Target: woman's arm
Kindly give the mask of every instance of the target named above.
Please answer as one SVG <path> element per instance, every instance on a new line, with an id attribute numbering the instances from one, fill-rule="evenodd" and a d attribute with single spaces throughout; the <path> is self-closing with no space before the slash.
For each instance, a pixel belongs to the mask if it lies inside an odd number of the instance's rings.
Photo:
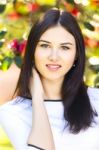
<path id="1" fill-rule="evenodd" d="M 12 97 L 14 93 L 14 91 L 16 87 L 18 80 L 20 72 L 20 70 L 14 63 L 12 64 L 11 64 L 10 68 L 6 71 L 4 71 L 0 70 L 0 105 L 1 105 L 13 99 L 12 98 Z"/>
<path id="2" fill-rule="evenodd" d="M 28 139 L 28 144 L 31 144 L 45 150 L 55 150 L 54 145 L 53 138 L 50 125 L 47 114 L 46 109 L 44 105 L 43 90 L 42 85 L 38 74 L 34 69 L 33 71 L 33 78 L 31 79 L 30 88 L 31 93 L 32 97 L 33 111 L 33 116 L 32 120 L 33 122 L 31 132 Z"/>

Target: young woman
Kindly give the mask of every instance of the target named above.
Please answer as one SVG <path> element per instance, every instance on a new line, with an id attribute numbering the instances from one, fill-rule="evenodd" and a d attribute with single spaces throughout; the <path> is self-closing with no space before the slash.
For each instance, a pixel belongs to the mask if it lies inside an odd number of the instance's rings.
<path id="1" fill-rule="evenodd" d="M 20 75 L 15 94 L 17 95 L 12 101 L 5 104 L 0 107 L 0 123 L 5 130 L 9 137 L 15 149 L 20 150 L 36 149 L 45 150 L 99 150 L 99 90 L 94 88 L 87 88 L 84 83 L 83 79 L 85 64 L 85 49 L 84 42 L 81 31 L 74 17 L 70 13 L 56 9 L 52 9 L 47 11 L 43 17 L 33 26 L 31 30 L 28 38 L 26 50 Z"/>

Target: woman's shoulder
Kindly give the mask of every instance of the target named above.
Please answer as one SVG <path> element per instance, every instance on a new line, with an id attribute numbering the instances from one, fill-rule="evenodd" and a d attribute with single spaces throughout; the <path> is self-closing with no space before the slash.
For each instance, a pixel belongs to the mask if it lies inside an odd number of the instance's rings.
<path id="1" fill-rule="evenodd" d="M 7 111 L 11 111 L 15 110 L 19 111 L 27 108 L 29 109 L 30 108 L 32 104 L 31 100 L 20 96 L 18 96 L 5 103 L 1 105 L 0 106 L 0 112 L 4 110 Z"/>
<path id="2" fill-rule="evenodd" d="M 87 92 L 89 96 L 92 101 L 99 101 L 99 88 L 92 87 L 88 87 L 88 88 Z"/>
<path id="3" fill-rule="evenodd" d="M 88 93 L 92 107 L 96 108 L 95 109 L 98 113 L 99 115 L 99 88 L 88 87 L 87 93 Z"/>
<path id="4" fill-rule="evenodd" d="M 31 100 L 27 99 L 22 98 L 24 97 L 17 96 L 17 97 L 10 101 L 0 106 L 0 125 L 5 131 L 7 135 L 11 141 L 12 144 L 14 145 L 15 149 L 26 149 L 26 144 L 27 138 L 29 134 L 31 128 L 32 122 L 32 113 Z"/>
<path id="5" fill-rule="evenodd" d="M 7 130 L 8 128 L 7 126 L 9 122 L 9 126 L 13 126 L 15 127 L 14 123 L 16 122 L 19 123 L 24 124 L 25 121 L 27 124 L 31 124 L 31 120 L 29 119 L 32 117 L 28 117 L 32 115 L 32 104 L 31 100 L 18 96 L 17 97 L 6 103 L 2 105 L 0 105 L 0 126 L 1 124 L 4 128 L 4 125 Z M 8 121 L 11 120 L 11 122 Z"/>

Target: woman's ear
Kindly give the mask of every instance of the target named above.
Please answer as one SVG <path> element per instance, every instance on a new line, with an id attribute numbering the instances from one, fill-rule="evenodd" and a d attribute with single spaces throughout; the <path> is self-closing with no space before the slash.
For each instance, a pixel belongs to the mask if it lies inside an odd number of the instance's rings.
<path id="1" fill-rule="evenodd" d="M 76 54 L 73 66 L 73 68 L 76 66 L 78 58 L 78 54 L 77 56 Z"/>

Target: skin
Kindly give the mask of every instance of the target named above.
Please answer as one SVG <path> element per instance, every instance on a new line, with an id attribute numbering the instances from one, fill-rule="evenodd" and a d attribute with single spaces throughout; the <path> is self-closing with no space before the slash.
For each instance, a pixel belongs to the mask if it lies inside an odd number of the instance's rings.
<path id="1" fill-rule="evenodd" d="M 46 150 L 55 150 L 55 146 L 53 136 L 50 125 L 46 110 L 44 103 L 44 98 L 51 99 L 60 99 L 60 89 L 66 73 L 70 70 L 74 63 L 76 55 L 76 46 L 74 37 L 67 31 L 62 27 L 59 25 L 49 29 L 44 33 L 42 35 L 37 45 L 35 52 L 35 68 L 37 69 L 33 69 L 33 75 L 30 80 L 30 90 L 32 98 L 33 116 L 32 120 L 33 120 L 31 131 L 29 136 L 28 139 L 27 143 L 38 146 Z M 54 69 L 52 65 L 50 67 L 50 68 L 46 66 L 46 64 L 54 64 Z M 62 66 L 57 69 L 57 68 L 56 64 L 60 66 Z M 64 44 L 61 43 L 66 43 Z"/>
<path id="2" fill-rule="evenodd" d="M 34 145 L 35 145 L 46 150 L 55 150 L 54 142 L 52 133 L 49 121 L 46 110 L 46 108 L 45 108 L 43 99 L 44 99 L 43 95 L 44 93 L 41 81 L 39 75 L 35 69 L 33 69 L 33 77 L 31 77 L 30 82 L 30 90 L 32 98 L 32 108 L 33 106 L 32 113 L 32 117 L 33 115 L 32 119 L 33 123 L 32 121 L 32 127 L 28 138 L 27 143 Z M 39 90 L 39 94 L 38 92 Z"/>
<path id="3" fill-rule="evenodd" d="M 0 105 L 1 105 L 7 102 L 12 100 L 12 97 L 14 93 L 18 80 L 20 74 L 20 70 L 13 62 L 10 67 L 7 71 L 2 71 L 1 69 L 0 74 Z"/>
<path id="4" fill-rule="evenodd" d="M 45 96 L 45 98 L 50 99 L 60 99 L 60 90 L 62 83 L 64 79 L 65 74 L 70 70 L 74 63 L 76 55 L 76 45 L 74 37 L 65 29 L 60 25 L 58 25 L 56 26 L 51 28 L 44 32 L 40 38 L 35 51 L 35 65 L 40 75 L 44 90 Z M 58 70 L 51 70 L 46 67 L 46 64 L 57 64 L 61 66 Z"/>

